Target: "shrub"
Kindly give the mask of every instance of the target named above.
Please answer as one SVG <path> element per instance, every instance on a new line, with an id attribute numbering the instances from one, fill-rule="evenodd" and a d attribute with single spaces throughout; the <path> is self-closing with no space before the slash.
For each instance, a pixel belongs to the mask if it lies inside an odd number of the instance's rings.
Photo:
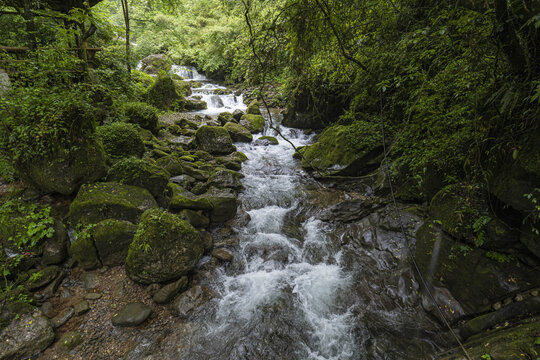
<path id="1" fill-rule="evenodd" d="M 157 131 L 158 124 L 158 120 L 157 109 L 153 106 L 140 102 L 134 102 L 132 103 L 127 103 L 124 107 L 124 113 L 128 122 L 139 125 L 142 128 L 150 131 L 155 134 Z"/>
<path id="2" fill-rule="evenodd" d="M 134 125 L 126 123 L 119 122 L 108 125 L 97 127 L 97 135 L 101 138 L 106 154 L 109 156 L 110 160 L 114 160 L 125 157 L 133 156 L 141 158 L 145 150 L 144 143 L 139 133 Z"/>

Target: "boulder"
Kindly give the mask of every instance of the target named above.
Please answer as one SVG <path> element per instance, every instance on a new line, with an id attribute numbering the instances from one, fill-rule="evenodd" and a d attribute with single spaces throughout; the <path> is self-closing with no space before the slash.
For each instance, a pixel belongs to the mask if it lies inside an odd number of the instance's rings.
<path id="1" fill-rule="evenodd" d="M 102 265 L 113 266 L 118 265 L 122 265 L 125 261 L 128 251 L 129 246 L 133 240 L 137 227 L 137 226 L 128 221 L 111 219 L 107 219 L 97 224 L 90 230 L 92 239 L 97 251 L 97 253 Z"/>
<path id="2" fill-rule="evenodd" d="M 263 136 L 255 140 L 253 144 L 256 146 L 262 146 L 277 145 L 280 143 L 279 142 L 275 137 L 269 136 Z"/>
<path id="3" fill-rule="evenodd" d="M 172 194 L 171 199 L 169 203 L 169 209 L 172 211 L 179 211 L 185 209 L 198 210 L 202 210 L 207 211 L 212 209 L 212 205 L 208 199 L 203 197 L 196 196 L 196 195 L 173 183 L 169 183 L 168 188 Z"/>
<path id="4" fill-rule="evenodd" d="M 152 54 L 141 60 L 141 71 L 151 75 L 157 75 L 160 70 L 162 71 L 169 72 L 172 66 L 172 62 L 166 54 Z"/>
<path id="5" fill-rule="evenodd" d="M 249 114 L 244 114 L 239 122 L 239 124 L 246 128 L 247 129 L 252 133 L 256 133 L 261 132 L 264 130 L 265 121 L 263 116 L 259 115 Z"/>
<path id="6" fill-rule="evenodd" d="M 172 155 L 167 155 L 156 160 L 156 165 L 161 168 L 168 172 L 172 177 L 176 177 L 183 174 L 183 166 L 184 162 L 178 156 Z"/>
<path id="7" fill-rule="evenodd" d="M 153 133 L 153 134 L 157 134 L 158 126 L 158 114 L 156 108 L 148 104 L 141 102 L 134 102 L 128 103 L 124 106 L 124 113 L 126 117 L 126 121 L 133 124 L 139 125 L 143 129 L 147 130 Z"/>
<path id="8" fill-rule="evenodd" d="M 497 259 L 492 252 L 488 252 L 482 249 L 468 246 L 453 239 L 436 226 L 426 223 L 418 231 L 416 235 L 416 243 L 415 256 L 420 269 L 426 278 L 437 286 L 441 284 L 449 290 L 457 301 L 461 304 L 467 315 L 476 314 L 489 310 L 492 304 L 514 294 L 540 285 L 540 272 L 510 257 Z"/>
<path id="9" fill-rule="evenodd" d="M 361 140 L 360 143 L 355 143 L 356 136 L 361 136 L 365 131 L 356 131 L 352 126 L 334 125 L 325 130 L 314 144 L 301 149 L 302 156 L 302 167 L 315 170 L 321 175 L 350 176 L 359 175 L 370 171 L 378 167 L 382 158 L 382 148 L 381 144 L 372 133 L 365 133 L 366 140 Z"/>
<path id="10" fill-rule="evenodd" d="M 67 258 L 68 252 L 68 247 L 69 241 L 66 229 L 62 222 L 56 220 L 54 224 L 54 228 L 55 232 L 52 238 L 46 240 L 43 248 L 42 263 L 45 265 L 56 265 L 61 263 Z"/>
<path id="11" fill-rule="evenodd" d="M 228 131 L 231 138 L 233 142 L 250 142 L 254 139 L 250 131 L 241 125 L 236 123 L 231 122 L 227 122 L 224 126 L 224 128 Z"/>
<path id="12" fill-rule="evenodd" d="M 217 259 L 221 261 L 230 262 L 233 260 L 234 256 L 229 250 L 223 248 L 219 248 L 212 251 L 212 256 Z"/>
<path id="13" fill-rule="evenodd" d="M 211 176 L 207 182 L 207 184 L 209 187 L 213 186 L 219 188 L 229 188 L 239 190 L 243 188 L 243 186 L 240 179 L 244 177 L 242 174 L 232 170 L 218 170 Z"/>
<path id="14" fill-rule="evenodd" d="M 149 209 L 157 207 L 157 203 L 148 190 L 138 187 L 109 182 L 83 185 L 75 198 L 71 204 L 68 215 L 71 224 L 74 228 L 78 223 L 87 224 L 95 224 L 99 222 L 110 218 L 129 221 L 136 224 L 143 212 Z"/>
<path id="15" fill-rule="evenodd" d="M 237 198 L 236 194 L 230 189 L 219 189 L 212 186 L 207 192 L 199 197 L 202 198 L 207 199 L 212 206 L 210 213 L 210 220 L 215 223 L 220 223 L 225 222 L 235 217 L 237 212 L 238 205 Z"/>
<path id="16" fill-rule="evenodd" d="M 101 140 L 107 156 L 113 161 L 121 158 L 133 156 L 141 158 L 145 151 L 145 146 L 139 131 L 131 124 L 119 122 L 108 125 L 101 126 L 97 128 L 97 133 Z"/>
<path id="17" fill-rule="evenodd" d="M 123 307 L 116 313 L 112 316 L 112 324 L 115 326 L 119 326 L 132 327 L 137 326 L 143 323 L 150 315 L 152 311 L 147 305 L 140 303 L 129 303 Z"/>
<path id="18" fill-rule="evenodd" d="M 107 170 L 105 154 L 103 147 L 96 137 L 88 135 L 86 138 L 73 141 L 69 148 L 58 148 L 48 155 L 39 155 L 32 158 L 31 160 L 15 164 L 18 174 L 21 178 L 44 192 L 51 192 L 69 195 L 75 192 L 84 183 L 97 181 L 105 175 Z"/>
<path id="19" fill-rule="evenodd" d="M 60 273 L 60 269 L 57 265 L 53 265 L 45 268 L 41 270 L 32 270 L 28 273 L 31 277 L 25 282 L 25 286 L 28 290 L 33 291 L 44 287 L 53 281 Z"/>
<path id="20" fill-rule="evenodd" d="M 16 317 L 4 328 L 0 331 L 0 359 L 11 360 L 18 360 L 31 358 L 47 348 L 54 340 L 55 334 L 48 320 L 39 309 L 35 308 L 32 311 L 20 314 Z"/>
<path id="21" fill-rule="evenodd" d="M 187 221 L 193 226 L 197 228 L 204 228 L 208 226 L 210 222 L 208 218 L 202 214 L 202 211 L 197 211 L 188 209 L 184 209 L 178 214 L 180 218 Z"/>
<path id="22" fill-rule="evenodd" d="M 98 256 L 97 250 L 95 246 L 92 238 L 90 229 L 86 229 L 76 235 L 75 238 L 71 244 L 70 250 L 73 257 L 79 264 L 83 269 L 88 270 L 94 269 L 100 267 L 101 263 Z"/>
<path id="23" fill-rule="evenodd" d="M 158 166 L 152 161 L 144 159 L 139 159 L 132 157 L 120 160 L 108 172 L 107 180 L 118 183 L 141 187 L 146 189 L 156 198 L 162 197 L 169 181 L 170 175 L 169 173 Z"/>
<path id="24" fill-rule="evenodd" d="M 261 113 L 258 101 L 255 98 L 248 106 L 246 112 L 246 114 L 257 115 L 261 115 Z"/>
<path id="25" fill-rule="evenodd" d="M 12 89 L 11 82 L 9 76 L 6 72 L 6 71 L 0 68 L 0 97 L 1 97 L 6 93 Z"/>
<path id="26" fill-rule="evenodd" d="M 184 106 L 185 110 L 190 111 L 195 111 L 204 110 L 208 108 L 208 106 L 206 102 L 202 100 L 198 99 L 187 99 L 184 104 Z"/>
<path id="27" fill-rule="evenodd" d="M 170 305 L 169 308 L 172 313 L 182 318 L 186 318 L 192 314 L 198 308 L 211 299 L 214 295 L 210 289 L 206 287 L 197 285 L 179 295 Z"/>
<path id="28" fill-rule="evenodd" d="M 178 293 L 185 291 L 188 287 L 189 282 L 187 276 L 183 276 L 178 280 L 172 283 L 168 284 L 164 286 L 153 295 L 153 301 L 159 304 L 166 304 L 170 302 Z"/>
<path id="29" fill-rule="evenodd" d="M 193 270 L 203 254 L 203 245 L 198 231 L 186 221 L 164 210 L 153 209 L 145 212 L 142 217 L 136 235 L 130 247 L 126 262 L 126 269 L 131 279 L 144 284 L 159 283 L 176 280 Z"/>
<path id="30" fill-rule="evenodd" d="M 222 127 L 223 126 L 227 123 L 230 122 L 236 122 L 233 116 L 234 115 L 229 112 L 223 112 L 219 114 L 217 119 L 220 123 Z"/>
<path id="31" fill-rule="evenodd" d="M 212 154 L 229 154 L 236 151 L 236 147 L 232 144 L 232 140 L 228 132 L 225 128 L 221 127 L 213 126 L 208 126 L 206 125 L 199 128 L 196 133 L 196 140 L 199 148 Z"/>
<path id="32" fill-rule="evenodd" d="M 196 179 L 188 175 L 180 175 L 169 178 L 170 182 L 176 184 L 185 189 L 190 189 L 197 181 Z"/>
<path id="33" fill-rule="evenodd" d="M 65 333 L 64 333 L 60 339 L 58 345 L 59 349 L 64 352 L 68 352 L 75 348 L 78 345 L 83 341 L 83 338 L 81 333 L 77 331 L 69 331 Z"/>
<path id="34" fill-rule="evenodd" d="M 238 109 L 237 109 L 232 113 L 233 117 L 237 122 L 240 121 L 241 118 L 244 114 L 244 112 Z"/>
<path id="35" fill-rule="evenodd" d="M 160 72 L 157 78 L 145 94 L 145 98 L 148 103 L 162 110 L 168 110 L 183 107 L 184 98 L 175 82 L 170 75 L 164 72 Z"/>

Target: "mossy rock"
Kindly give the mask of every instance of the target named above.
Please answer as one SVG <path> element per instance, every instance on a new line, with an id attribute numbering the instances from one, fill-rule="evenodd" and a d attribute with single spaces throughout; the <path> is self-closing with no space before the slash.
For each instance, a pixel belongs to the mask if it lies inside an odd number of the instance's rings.
<path id="1" fill-rule="evenodd" d="M 127 103 L 124 107 L 124 113 L 128 122 L 134 124 L 138 125 L 142 128 L 152 132 L 153 134 L 157 134 L 158 126 L 158 114 L 156 108 L 148 104 L 141 102 L 135 102 L 131 103 Z"/>
<path id="2" fill-rule="evenodd" d="M 116 219 L 129 221 L 136 224 L 143 212 L 149 209 L 157 207 L 157 203 L 150 193 L 146 189 L 138 187 L 120 184 L 111 182 L 84 185 L 82 186 L 73 202 L 71 203 L 68 215 L 71 226 L 75 227 L 79 223 L 86 224 L 94 224 L 107 219 Z"/>
<path id="3" fill-rule="evenodd" d="M 219 114 L 217 120 L 220 122 L 221 126 L 225 126 L 226 123 L 231 122 L 236 123 L 236 121 L 234 118 L 232 113 L 228 112 L 223 112 Z"/>
<path id="4" fill-rule="evenodd" d="M 250 142 L 254 139 L 250 131 L 241 125 L 236 123 L 231 122 L 227 122 L 224 126 L 224 128 L 228 131 L 231 138 L 233 142 Z"/>
<path id="5" fill-rule="evenodd" d="M 175 215 L 163 210 L 154 209 L 146 211 L 143 215 L 134 239 L 130 247 L 126 262 L 126 270 L 132 280 L 146 284 L 167 282 L 176 280 L 193 270 L 203 254 L 203 244 L 199 232 L 186 221 Z"/>
<path id="6" fill-rule="evenodd" d="M 275 137 L 269 136 L 261 136 L 261 137 L 255 140 L 254 145 L 259 146 L 279 145 L 279 142 Z"/>
<path id="7" fill-rule="evenodd" d="M 200 149 L 212 154 L 229 154 L 236 151 L 236 147 L 232 144 L 232 140 L 230 136 L 228 131 L 223 127 L 211 126 L 206 126 L 206 125 L 199 128 L 196 133 L 196 141 Z"/>
<path id="8" fill-rule="evenodd" d="M 165 54 L 153 54 L 148 56 L 141 60 L 142 64 L 141 70 L 147 74 L 156 75 L 161 71 L 167 73 L 171 70 L 173 63 L 171 59 Z"/>
<path id="9" fill-rule="evenodd" d="M 104 149 L 100 141 L 93 135 L 89 135 L 84 139 L 73 141 L 69 149 L 62 148 L 58 148 L 49 155 L 40 156 L 36 156 L 30 161 L 15 164 L 16 171 L 22 179 L 44 192 L 51 192 L 69 195 L 75 192 L 84 183 L 89 182 L 93 182 L 100 179 L 106 174 L 107 168 Z"/>
<path id="10" fill-rule="evenodd" d="M 137 226 L 130 222 L 121 220 L 107 219 L 95 225 L 90 231 L 98 256 L 102 264 L 109 266 L 122 265 L 125 261 L 128 251 L 129 246 L 133 240 L 137 227 Z"/>
<path id="11" fill-rule="evenodd" d="M 330 175 L 353 176 L 368 172 L 378 167 L 382 158 L 382 146 L 380 142 L 376 141 L 371 141 L 360 144 L 352 144 L 350 136 L 354 130 L 351 126 L 337 125 L 328 128 L 323 132 L 315 143 L 302 149 L 302 167 L 315 170 L 322 175 Z M 365 136 L 372 136 L 370 133 Z"/>
<path id="12" fill-rule="evenodd" d="M 207 227 L 210 223 L 209 219 L 200 210 L 198 211 L 188 209 L 184 209 L 177 215 L 182 219 L 188 221 L 190 224 L 196 228 L 203 228 Z"/>
<path id="13" fill-rule="evenodd" d="M 265 121 L 263 116 L 259 115 L 251 114 L 244 114 L 239 122 L 239 124 L 246 128 L 247 129 L 252 133 L 256 133 L 261 132 L 264 130 Z"/>
<path id="14" fill-rule="evenodd" d="M 232 219 L 236 216 L 238 205 L 237 196 L 231 189 L 219 189 L 215 187 L 212 187 L 206 192 L 199 197 L 205 199 L 213 206 L 210 212 L 210 220 L 215 223 L 222 223 Z"/>
<path id="15" fill-rule="evenodd" d="M 445 187 L 436 194 L 431 201 L 429 209 L 430 216 L 440 224 L 445 231 L 454 237 L 475 246 L 493 250 L 509 248 L 513 247 L 519 240 L 519 235 L 516 231 L 512 231 L 508 226 L 503 223 L 491 212 L 489 202 L 483 189 L 482 185 L 478 184 L 464 185 L 466 184 L 453 184 Z"/>
<path id="16" fill-rule="evenodd" d="M 232 170 L 219 170 L 212 175 L 207 182 L 208 187 L 213 186 L 219 188 L 231 188 L 237 190 L 244 188 L 240 180 L 240 179 L 244 177 L 242 174 Z"/>
<path id="17" fill-rule="evenodd" d="M 119 161 L 110 169 L 107 177 L 108 181 L 141 187 L 146 189 L 156 198 L 163 196 L 165 190 L 171 176 L 168 172 L 157 165 L 153 161 L 131 157 Z"/>
<path id="18" fill-rule="evenodd" d="M 183 118 L 182 119 L 175 121 L 175 125 L 179 126 L 184 129 L 186 129 L 197 130 L 199 126 L 197 123 L 187 119 Z"/>
<path id="19" fill-rule="evenodd" d="M 91 229 L 83 229 L 74 240 L 71 245 L 70 251 L 73 257 L 79 264 L 83 269 L 88 270 L 94 269 L 100 267 L 101 263 L 91 234 Z"/>
<path id="20" fill-rule="evenodd" d="M 97 133 L 101 140 L 107 156 L 112 160 L 117 160 L 121 158 L 133 156 L 141 158 L 145 151 L 144 143 L 139 132 L 135 126 L 131 124 L 120 122 L 102 126 L 97 128 Z"/>
<path id="21" fill-rule="evenodd" d="M 494 259 L 494 253 L 478 248 L 474 248 L 453 239 L 436 226 L 426 222 L 418 231 L 416 235 L 416 243 L 415 256 L 420 269 L 425 277 L 430 281 L 434 281 L 434 285 L 446 287 L 462 306 L 467 315 L 477 314 L 489 310 L 491 305 L 512 295 L 540 285 L 540 272 L 531 268 L 512 257 L 502 257 L 498 260 Z"/>
<path id="22" fill-rule="evenodd" d="M 246 112 L 246 114 L 257 115 L 261 115 L 261 112 L 258 101 L 255 98 L 248 106 Z"/>
<path id="23" fill-rule="evenodd" d="M 168 73 L 160 72 L 160 73 L 152 86 L 148 90 L 145 95 L 145 98 L 148 103 L 162 110 L 169 110 L 183 107 L 184 98 L 179 91 L 175 82 Z"/>
<path id="24" fill-rule="evenodd" d="M 236 171 L 240 171 L 242 167 L 242 163 L 238 160 L 225 157 L 218 157 L 216 160 L 216 164 L 222 165 L 226 168 L 230 170 Z"/>
<path id="25" fill-rule="evenodd" d="M 197 99 L 186 99 L 183 105 L 185 110 L 188 111 L 195 111 L 204 110 L 208 108 L 207 104 L 205 101 Z"/>
<path id="26" fill-rule="evenodd" d="M 166 155 L 156 160 L 156 165 L 161 168 L 168 172 L 172 177 L 184 174 L 183 173 L 183 166 L 184 162 L 178 157 L 174 155 Z"/>
<path id="27" fill-rule="evenodd" d="M 208 199 L 198 196 L 186 190 L 178 185 L 173 183 L 169 183 L 168 188 L 171 194 L 171 199 L 169 203 L 169 209 L 172 211 L 180 211 L 184 209 L 199 210 L 203 210 L 208 211 L 212 209 L 212 205 Z"/>

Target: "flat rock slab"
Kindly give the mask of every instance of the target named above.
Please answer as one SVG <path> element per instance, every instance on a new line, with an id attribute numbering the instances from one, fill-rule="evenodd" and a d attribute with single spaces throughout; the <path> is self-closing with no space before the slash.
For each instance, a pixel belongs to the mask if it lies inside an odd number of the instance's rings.
<path id="1" fill-rule="evenodd" d="M 84 295 L 84 299 L 89 300 L 97 300 L 102 297 L 102 294 L 100 293 L 88 293 Z"/>
<path id="2" fill-rule="evenodd" d="M 89 311 L 90 310 L 90 306 L 88 302 L 88 301 L 85 300 L 75 305 L 74 310 L 75 311 L 75 315 L 79 316 Z"/>
<path id="3" fill-rule="evenodd" d="M 212 253 L 212 256 L 218 259 L 219 260 L 228 262 L 232 261 L 234 257 L 232 253 L 229 250 L 221 248 L 217 248 L 219 249 L 215 249 Z"/>
<path id="4" fill-rule="evenodd" d="M 188 285 L 188 280 L 187 276 L 184 276 L 178 280 L 172 283 L 164 286 L 156 292 L 153 296 L 153 301 L 159 304 L 166 304 L 170 302 L 177 294 L 187 289 Z"/>
<path id="5" fill-rule="evenodd" d="M 62 326 L 69 321 L 73 315 L 74 315 L 75 311 L 73 307 L 68 307 L 70 308 L 65 309 L 52 319 L 51 320 L 51 324 L 54 328 L 58 328 Z"/>
<path id="6" fill-rule="evenodd" d="M 143 323 L 150 315 L 152 311 L 147 305 L 140 303 L 130 303 L 125 306 L 112 316 L 112 324 L 115 326 L 124 326 L 128 327 L 137 326 Z"/>

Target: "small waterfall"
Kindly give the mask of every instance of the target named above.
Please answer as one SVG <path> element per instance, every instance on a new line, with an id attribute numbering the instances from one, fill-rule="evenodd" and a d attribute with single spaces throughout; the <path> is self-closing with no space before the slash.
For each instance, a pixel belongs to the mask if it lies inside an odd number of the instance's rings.
<path id="1" fill-rule="evenodd" d="M 206 115 L 216 115 L 222 112 L 232 112 L 237 109 L 245 111 L 248 107 L 244 104 L 243 97 L 241 94 L 237 96 L 229 91 L 224 87 L 219 85 L 208 83 L 203 83 L 202 87 L 192 88 L 192 93 L 191 98 L 199 98 L 207 103 L 207 110 L 200 111 Z"/>
<path id="2" fill-rule="evenodd" d="M 195 67 L 190 66 L 186 66 L 172 65 L 171 69 L 171 73 L 175 74 L 181 77 L 182 77 L 183 80 L 188 81 L 206 81 L 207 79 L 206 77 L 198 72 Z"/>

